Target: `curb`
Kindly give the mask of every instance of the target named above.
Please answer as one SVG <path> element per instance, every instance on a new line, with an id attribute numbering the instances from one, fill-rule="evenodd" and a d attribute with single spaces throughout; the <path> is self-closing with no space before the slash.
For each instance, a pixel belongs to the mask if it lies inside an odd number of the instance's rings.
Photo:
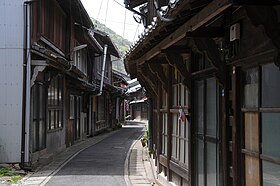
<path id="1" fill-rule="evenodd" d="M 129 160 L 131 153 L 132 150 L 135 145 L 141 138 L 144 134 L 144 132 L 131 144 L 133 145 L 131 145 L 126 157 L 125 161 L 124 174 L 124 178 L 127 185 L 128 186 L 132 186 L 131 179 L 130 181 L 129 174 Z"/>

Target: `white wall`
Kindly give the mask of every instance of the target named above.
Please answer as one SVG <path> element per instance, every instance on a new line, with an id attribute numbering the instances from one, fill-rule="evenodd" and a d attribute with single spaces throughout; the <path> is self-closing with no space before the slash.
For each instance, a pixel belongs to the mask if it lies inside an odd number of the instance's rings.
<path id="1" fill-rule="evenodd" d="M 0 3 L 0 70 L 0 162 L 20 162 L 21 139 L 22 111 L 22 89 L 23 81 L 22 83 L 23 63 L 23 30 L 24 25 L 23 0 L 1 0 Z"/>

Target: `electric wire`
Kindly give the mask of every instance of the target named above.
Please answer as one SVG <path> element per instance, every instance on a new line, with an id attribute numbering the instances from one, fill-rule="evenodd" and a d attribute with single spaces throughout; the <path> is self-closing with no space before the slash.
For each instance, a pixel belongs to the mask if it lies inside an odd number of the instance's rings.
<path id="1" fill-rule="evenodd" d="M 98 13 L 97 17 L 97 21 L 98 20 L 100 13 L 103 3 L 103 1 L 101 1 L 101 2 Z"/>
<path id="2" fill-rule="evenodd" d="M 117 1 L 116 0 L 112 0 L 115 2 L 119 5 L 126 9 L 126 7 Z"/>
<path id="3" fill-rule="evenodd" d="M 123 39 L 124 37 L 126 26 L 125 22 L 126 23 L 127 10 L 125 10 L 125 13 L 123 25 Z"/>
<path id="4" fill-rule="evenodd" d="M 109 0 L 107 0 L 106 12 L 105 17 L 105 26 L 107 22 L 107 16 L 108 10 Z"/>
<path id="5" fill-rule="evenodd" d="M 139 33 L 139 25 L 141 24 L 138 24 L 133 38 L 133 41 L 135 41 L 135 36 L 136 38 L 137 33 Z"/>

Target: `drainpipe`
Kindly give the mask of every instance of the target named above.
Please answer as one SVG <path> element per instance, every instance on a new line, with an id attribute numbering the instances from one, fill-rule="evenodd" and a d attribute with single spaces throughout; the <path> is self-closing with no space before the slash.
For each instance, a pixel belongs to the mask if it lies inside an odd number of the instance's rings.
<path id="1" fill-rule="evenodd" d="M 31 4 L 30 6 L 31 1 L 28 1 L 24 2 L 24 44 L 23 65 L 23 82 L 22 103 L 22 119 L 21 148 L 21 161 L 20 165 L 22 169 L 26 169 L 25 163 L 26 151 L 26 145 L 27 139 L 26 141 L 27 129 L 27 122 L 29 122 L 29 117 L 30 111 L 29 113 L 30 106 L 28 105 L 30 98 L 30 80 L 28 84 L 28 82 L 30 75 L 30 65 L 31 61 L 30 50 L 30 33 L 31 35 L 30 26 L 30 16 Z"/>
<path id="2" fill-rule="evenodd" d="M 106 63 L 106 58 L 108 45 L 106 43 L 104 46 L 103 59 L 102 74 L 101 79 L 101 83 L 99 93 L 96 95 L 99 96 L 102 94 L 104 80 L 104 76 Z"/>

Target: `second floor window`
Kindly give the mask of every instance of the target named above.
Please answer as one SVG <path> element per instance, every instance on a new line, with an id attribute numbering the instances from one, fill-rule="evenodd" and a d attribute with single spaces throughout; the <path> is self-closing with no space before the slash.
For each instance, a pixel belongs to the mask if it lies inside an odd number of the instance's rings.
<path id="1" fill-rule="evenodd" d="M 63 11 L 60 7 L 56 2 L 57 1 L 49 0 L 42 0 L 41 8 L 42 10 L 42 34 L 51 42 L 57 47 L 64 52 L 65 48 L 65 42 L 66 22 L 66 17 Z"/>
<path id="2" fill-rule="evenodd" d="M 85 74 L 87 74 L 87 50 L 85 49 L 81 49 L 83 50 L 79 50 L 75 52 L 74 59 L 74 64 L 76 67 L 77 68 Z"/>

